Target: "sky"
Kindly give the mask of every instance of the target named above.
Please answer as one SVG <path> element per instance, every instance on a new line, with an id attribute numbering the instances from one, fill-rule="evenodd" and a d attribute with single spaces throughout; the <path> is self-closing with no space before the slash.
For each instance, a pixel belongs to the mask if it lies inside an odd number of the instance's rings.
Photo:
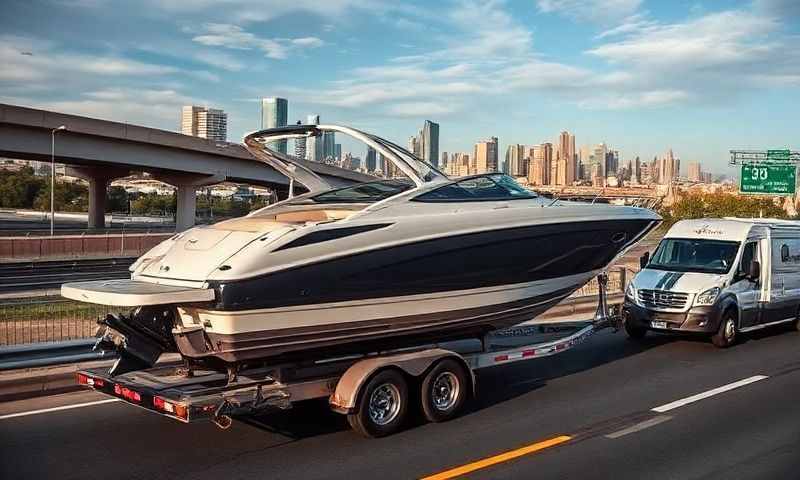
<path id="1" fill-rule="evenodd" d="M 237 141 L 260 126 L 260 97 L 288 97 L 290 123 L 318 113 L 323 122 L 354 126 L 405 145 L 427 118 L 440 124 L 440 151 L 472 151 L 475 141 L 499 136 L 501 157 L 508 144 L 554 142 L 562 129 L 575 133 L 577 146 L 606 142 L 624 158 L 652 159 L 672 148 L 684 165 L 695 160 L 714 173 L 735 173 L 727 166 L 730 149 L 799 148 L 800 57 L 800 0 L 705 1 L 589 0 L 447 0 L 437 1 L 353 0 L 141 0 L 136 2 L 105 0 L 4 0 L 0 24 L 0 102 L 174 130 L 178 130 L 181 105 L 192 104 L 221 108 L 229 114 L 228 141 Z"/>

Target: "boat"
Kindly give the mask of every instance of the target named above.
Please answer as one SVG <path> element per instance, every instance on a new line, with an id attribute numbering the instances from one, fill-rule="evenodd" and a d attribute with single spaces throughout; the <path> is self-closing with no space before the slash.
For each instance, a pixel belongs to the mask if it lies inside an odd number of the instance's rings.
<path id="1" fill-rule="evenodd" d="M 260 362 L 266 364 L 409 347 L 427 342 L 477 337 L 533 319 L 591 280 L 659 223 L 661 218 L 651 210 L 634 207 L 561 201 L 542 197 L 501 172 L 451 178 L 394 143 L 350 127 L 335 125 L 301 125 L 263 130 L 248 135 L 243 142 L 254 157 L 290 177 L 289 198 L 241 217 L 194 228 L 172 236 L 139 258 L 131 267 L 131 279 L 64 283 L 61 294 L 69 299 L 133 309 L 130 313 L 111 314 L 101 321 L 100 348 L 117 350 L 121 355 L 111 372 L 117 374 L 152 366 L 163 352 L 179 352 L 187 362 L 224 370 Z M 280 140 L 318 141 L 330 132 L 344 134 L 367 145 L 376 179 L 334 189 L 310 170 L 308 160 L 294 158 L 270 147 Z"/>

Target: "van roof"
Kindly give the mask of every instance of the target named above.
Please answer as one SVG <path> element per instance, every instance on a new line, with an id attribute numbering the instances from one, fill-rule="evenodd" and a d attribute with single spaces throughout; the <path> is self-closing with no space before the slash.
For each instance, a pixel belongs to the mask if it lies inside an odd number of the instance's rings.
<path id="1" fill-rule="evenodd" d="M 766 218 L 744 218 L 727 217 L 723 218 L 710 218 L 683 220 L 674 224 L 665 235 L 665 238 L 702 238 L 722 240 L 742 241 L 747 237 L 752 227 L 757 226 L 773 229 L 796 229 L 800 232 L 800 221 Z"/>

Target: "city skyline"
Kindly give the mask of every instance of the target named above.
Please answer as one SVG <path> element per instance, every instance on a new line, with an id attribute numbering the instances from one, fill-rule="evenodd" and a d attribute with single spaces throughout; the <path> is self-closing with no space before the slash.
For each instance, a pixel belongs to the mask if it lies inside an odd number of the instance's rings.
<path id="1" fill-rule="evenodd" d="M 792 3 L 773 0 L 737 1 L 698 6 L 675 2 L 593 0 L 476 3 L 465 0 L 439 4 L 349 0 L 330 5 L 307 2 L 254 4 L 244 0 L 233 0 L 223 12 L 206 3 L 153 1 L 147 9 L 98 1 L 52 3 L 7 2 L 0 26 L 0 56 L 7 67 L 0 77 L 0 101 L 175 130 L 175 111 L 182 105 L 209 105 L 229 114 L 228 139 L 239 142 L 245 133 L 259 128 L 259 103 L 262 97 L 288 98 L 292 103 L 291 122 L 316 112 L 331 123 L 350 124 L 402 143 L 428 118 L 444 126 L 439 151 L 468 151 L 477 139 L 497 135 L 502 153 L 507 146 L 554 138 L 562 129 L 577 133 L 581 145 L 610 141 L 624 158 L 651 159 L 669 146 L 716 172 L 726 173 L 729 148 L 795 148 L 791 101 L 800 91 L 800 60 L 789 47 L 800 30 Z M 148 26 L 131 30 L 116 27 L 140 22 Z M 476 23 L 488 23 L 492 28 L 474 29 Z"/>

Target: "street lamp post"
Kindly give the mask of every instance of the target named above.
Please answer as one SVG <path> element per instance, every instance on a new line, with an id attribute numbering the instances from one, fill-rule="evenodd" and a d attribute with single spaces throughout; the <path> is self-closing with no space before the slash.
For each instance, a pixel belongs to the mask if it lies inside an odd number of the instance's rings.
<path id="1" fill-rule="evenodd" d="M 54 236 L 54 217 L 55 213 L 54 208 L 54 196 L 56 175 L 55 170 L 55 156 L 54 152 L 55 140 L 55 134 L 59 131 L 66 130 L 66 125 L 61 125 L 51 131 L 51 178 L 50 213 L 50 236 Z"/>

